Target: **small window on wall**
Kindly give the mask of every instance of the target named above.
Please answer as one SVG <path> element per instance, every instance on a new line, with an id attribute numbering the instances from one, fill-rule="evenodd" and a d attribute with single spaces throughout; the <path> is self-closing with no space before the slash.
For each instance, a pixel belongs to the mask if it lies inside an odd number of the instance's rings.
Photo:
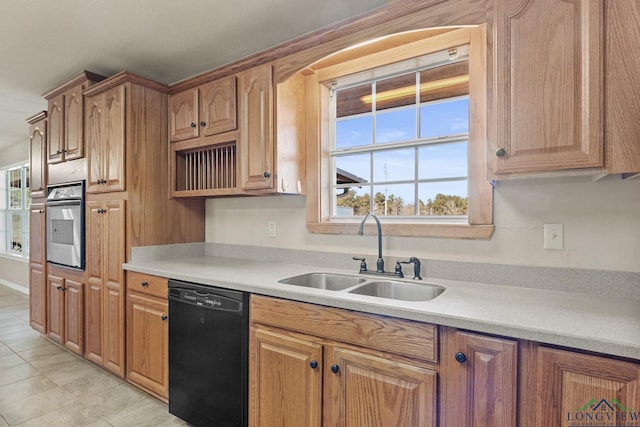
<path id="1" fill-rule="evenodd" d="M 28 218 L 30 198 L 28 176 L 29 178 L 29 165 L 25 165 L 0 171 L 0 205 L 0 252 L 27 257 L 28 255 Z"/>
<path id="2" fill-rule="evenodd" d="M 331 115 L 332 142 L 330 153 L 332 172 L 331 198 L 332 218 L 337 220 L 366 215 L 369 211 L 383 217 L 409 221 L 467 222 L 468 186 L 469 96 L 469 74 L 468 45 L 456 48 L 456 55 L 452 57 L 450 49 L 338 79 L 331 83 Z"/>

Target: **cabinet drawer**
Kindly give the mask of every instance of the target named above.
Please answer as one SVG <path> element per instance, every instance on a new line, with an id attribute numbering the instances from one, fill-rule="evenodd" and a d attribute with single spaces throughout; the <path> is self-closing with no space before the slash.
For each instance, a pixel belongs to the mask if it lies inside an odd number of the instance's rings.
<path id="1" fill-rule="evenodd" d="M 127 291 L 133 291 L 166 299 L 168 294 L 168 279 L 160 277 L 129 271 L 126 272 Z"/>
<path id="2" fill-rule="evenodd" d="M 250 313 L 252 322 L 268 325 L 364 347 L 433 362 L 437 362 L 438 331 L 435 325 L 413 321 L 317 305 L 255 295 L 251 295 Z"/>

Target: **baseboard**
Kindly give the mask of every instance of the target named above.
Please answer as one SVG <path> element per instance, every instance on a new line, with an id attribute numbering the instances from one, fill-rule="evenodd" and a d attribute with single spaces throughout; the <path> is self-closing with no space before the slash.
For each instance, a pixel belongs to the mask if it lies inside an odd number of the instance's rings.
<path id="1" fill-rule="evenodd" d="M 12 282 L 7 281 L 3 279 L 0 279 L 0 285 L 2 285 L 12 289 L 23 293 L 28 295 L 29 294 L 29 290 L 27 287 L 21 286 Z"/>

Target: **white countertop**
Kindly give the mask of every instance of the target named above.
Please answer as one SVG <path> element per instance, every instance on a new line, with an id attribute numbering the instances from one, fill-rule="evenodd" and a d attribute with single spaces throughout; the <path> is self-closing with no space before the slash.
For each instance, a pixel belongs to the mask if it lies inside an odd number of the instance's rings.
<path id="1" fill-rule="evenodd" d="M 640 359 L 640 300 L 575 293 L 425 278 L 421 283 L 430 283 L 446 287 L 444 293 L 430 301 L 419 302 L 394 300 L 277 283 L 279 279 L 312 272 L 327 272 L 356 275 L 354 271 L 320 268 L 294 264 L 272 263 L 231 258 L 202 256 L 167 260 L 140 261 L 124 264 L 126 270 L 288 299 L 426 322 L 504 336 L 535 341 L 636 359 Z M 421 282 L 405 279 L 419 287 Z"/>

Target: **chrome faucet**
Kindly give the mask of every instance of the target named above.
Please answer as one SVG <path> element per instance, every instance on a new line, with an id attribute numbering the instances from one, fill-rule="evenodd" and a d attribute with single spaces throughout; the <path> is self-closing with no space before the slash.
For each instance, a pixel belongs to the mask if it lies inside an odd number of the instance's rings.
<path id="1" fill-rule="evenodd" d="M 382 234 L 381 223 L 377 215 L 370 213 L 368 213 L 363 219 L 360 224 L 358 234 L 362 236 L 364 233 L 364 225 L 367 219 L 371 217 L 375 220 L 377 225 L 378 241 L 378 253 L 377 266 L 376 273 L 384 273 L 384 260 L 382 256 Z"/>

